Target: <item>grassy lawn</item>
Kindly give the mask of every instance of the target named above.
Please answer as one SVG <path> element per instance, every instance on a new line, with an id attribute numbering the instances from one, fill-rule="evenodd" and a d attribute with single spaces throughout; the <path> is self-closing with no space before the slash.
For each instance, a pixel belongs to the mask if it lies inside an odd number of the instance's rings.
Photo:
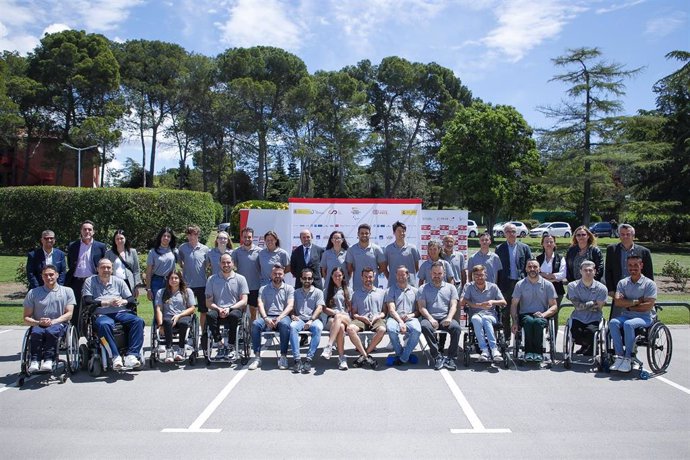
<path id="1" fill-rule="evenodd" d="M 0 282 L 14 282 L 15 280 L 16 270 L 20 263 L 26 263 L 26 256 L 0 256 Z"/>

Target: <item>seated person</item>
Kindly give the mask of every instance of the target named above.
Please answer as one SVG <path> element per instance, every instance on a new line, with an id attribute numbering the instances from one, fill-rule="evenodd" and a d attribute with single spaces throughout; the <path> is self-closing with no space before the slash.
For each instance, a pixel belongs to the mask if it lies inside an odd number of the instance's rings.
<path id="1" fill-rule="evenodd" d="M 519 327 L 524 328 L 525 361 L 543 361 L 543 330 L 547 324 L 547 319 L 555 314 L 557 310 L 557 295 L 553 284 L 540 276 L 540 263 L 535 259 L 528 259 L 526 266 L 527 277 L 517 282 L 512 296 L 511 313 L 513 322 L 512 332 L 517 333 Z"/>
<path id="2" fill-rule="evenodd" d="M 596 264 L 592 261 L 586 260 L 581 263 L 580 270 L 581 278 L 568 284 L 567 297 L 573 304 L 574 310 L 571 316 L 571 322 L 570 331 L 575 343 L 581 344 L 581 348 L 576 353 L 588 356 L 593 356 L 593 341 L 602 317 L 602 308 L 606 301 L 608 294 L 606 286 L 600 282 L 595 280 L 596 272 Z"/>
<path id="3" fill-rule="evenodd" d="M 136 304 L 136 300 L 132 295 L 125 281 L 112 275 L 112 261 L 104 258 L 99 261 L 97 269 L 98 273 L 86 279 L 82 290 L 83 302 L 95 316 L 94 323 L 97 335 L 101 340 L 106 339 L 108 353 L 112 360 L 112 369 L 119 370 L 124 367 L 135 368 L 141 367 L 140 353 L 143 345 L 143 337 L 144 320 L 136 315 L 128 306 Z M 128 348 L 123 364 L 113 333 L 114 327 L 116 322 L 123 325 L 128 334 Z"/>
<path id="4" fill-rule="evenodd" d="M 325 304 L 322 290 L 313 286 L 314 274 L 311 268 L 304 268 L 301 272 L 301 286 L 294 291 L 294 308 L 291 315 L 290 340 L 293 356 L 295 360 L 293 372 L 307 374 L 311 372 L 313 358 L 316 353 L 320 342 L 323 326 L 320 316 Z M 300 331 L 309 331 L 311 335 L 310 346 L 305 360 L 303 363 L 300 356 Z"/>
<path id="5" fill-rule="evenodd" d="M 389 314 L 386 325 L 391 344 L 394 350 L 395 356 L 387 358 L 387 365 L 402 365 L 417 362 L 417 357 L 412 354 L 419 341 L 421 334 L 421 326 L 419 321 L 416 300 L 418 290 L 409 283 L 409 272 L 406 266 L 400 264 L 395 273 L 395 283 L 388 287 L 384 298 Z M 406 341 L 404 348 L 400 342 L 399 334 L 403 334 Z"/>
<path id="6" fill-rule="evenodd" d="M 328 281 L 325 304 L 323 310 L 326 318 L 324 328 L 330 332 L 327 345 L 323 349 L 322 356 L 326 359 L 330 359 L 332 355 L 332 347 L 336 342 L 339 356 L 339 370 L 348 370 L 347 360 L 345 356 L 344 339 L 346 328 L 350 323 L 352 319 L 350 315 L 351 307 L 351 291 L 349 290 L 345 271 L 340 267 L 336 267 L 332 270 L 330 282 Z"/>
<path id="7" fill-rule="evenodd" d="M 185 357 L 185 341 L 187 332 L 196 308 L 196 300 L 192 289 L 187 287 L 180 270 L 168 274 L 165 288 L 158 291 L 155 297 L 155 309 L 156 325 L 164 329 L 166 353 L 165 362 L 170 363 L 183 361 Z M 173 329 L 176 325 L 178 329 L 178 348 L 173 350 L 172 346 L 173 336 Z"/>
<path id="8" fill-rule="evenodd" d="M 468 309 L 468 316 L 473 326 L 474 331 L 481 353 L 478 361 L 485 362 L 491 361 L 498 362 L 503 361 L 501 354 L 497 347 L 494 326 L 498 321 L 498 307 L 506 306 L 506 302 L 500 290 L 496 284 L 486 281 L 486 268 L 482 265 L 475 265 L 472 269 L 472 275 L 473 281 L 467 284 L 464 289 L 461 300 L 461 306 Z"/>
<path id="9" fill-rule="evenodd" d="M 636 337 L 635 328 L 648 327 L 653 323 L 652 311 L 657 298 L 657 287 L 654 281 L 642 274 L 643 264 L 641 256 L 633 252 L 627 257 L 627 267 L 629 275 L 618 282 L 614 298 L 616 306 L 624 309 L 619 316 L 609 321 L 609 329 L 615 352 L 615 361 L 609 370 L 623 372 L 630 372 L 632 368 L 632 354 Z"/>
<path id="10" fill-rule="evenodd" d="M 353 319 L 347 328 L 347 333 L 352 343 L 360 355 L 353 363 L 353 367 L 361 367 L 366 363 L 373 369 L 377 368 L 378 362 L 370 355 L 383 338 L 385 334 L 386 328 L 384 320 L 386 314 L 383 310 L 384 302 L 384 290 L 375 286 L 374 281 L 375 276 L 373 267 L 365 267 L 361 272 L 361 285 L 359 289 L 354 291 L 352 296 L 351 309 Z M 372 331 L 376 333 L 365 350 L 358 333 L 365 331 Z"/>
<path id="11" fill-rule="evenodd" d="M 52 265 L 47 265 L 42 269 L 41 276 L 44 285 L 31 289 L 28 293 L 23 303 L 24 311 L 24 323 L 32 327 L 30 338 L 30 364 L 27 370 L 30 374 L 39 370 L 39 361 L 42 361 L 40 371 L 52 371 L 53 362 L 57 354 L 57 347 L 59 338 L 64 335 L 68 327 L 76 301 L 72 289 L 58 284 L 59 273 L 56 267 Z"/>

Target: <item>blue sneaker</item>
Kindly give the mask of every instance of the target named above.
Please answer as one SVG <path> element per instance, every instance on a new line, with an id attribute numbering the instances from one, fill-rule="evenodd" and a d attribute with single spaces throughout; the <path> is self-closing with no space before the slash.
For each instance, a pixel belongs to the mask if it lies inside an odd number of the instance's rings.
<path id="1" fill-rule="evenodd" d="M 394 366 L 396 363 L 397 356 L 393 355 L 391 355 L 386 358 L 386 366 Z"/>
<path id="2" fill-rule="evenodd" d="M 411 364 L 417 364 L 419 360 L 417 356 L 413 354 L 411 354 L 408 361 Z"/>

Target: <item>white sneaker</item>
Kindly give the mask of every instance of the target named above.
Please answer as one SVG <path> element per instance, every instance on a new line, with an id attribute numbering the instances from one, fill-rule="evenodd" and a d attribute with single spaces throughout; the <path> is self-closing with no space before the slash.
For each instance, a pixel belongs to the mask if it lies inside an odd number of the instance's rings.
<path id="1" fill-rule="evenodd" d="M 610 366 L 610 371 L 619 371 L 619 369 L 623 361 L 623 357 L 617 356 L 616 355 L 614 363 Z"/>
<path id="2" fill-rule="evenodd" d="M 43 371 L 52 371 L 53 365 L 53 361 L 51 360 L 44 360 L 42 363 L 40 370 Z"/>
<path id="3" fill-rule="evenodd" d="M 332 355 L 332 346 L 330 345 L 328 345 L 323 349 L 322 353 L 322 357 L 326 359 L 331 359 Z"/>
<path id="4" fill-rule="evenodd" d="M 27 370 L 29 374 L 30 373 L 33 373 L 39 371 L 39 362 L 37 361 L 31 361 L 29 366 Z"/>
<path id="5" fill-rule="evenodd" d="M 491 359 L 490 355 L 488 350 L 483 350 L 480 355 L 478 359 L 479 362 L 489 362 Z"/>
<path id="6" fill-rule="evenodd" d="M 288 361 L 287 356 L 281 355 L 279 359 L 278 360 L 278 365 L 279 369 L 284 370 L 288 369 Z"/>
<path id="7" fill-rule="evenodd" d="M 338 365 L 339 370 L 348 370 L 348 366 L 346 357 L 345 356 L 341 356 L 340 358 L 339 356 L 339 367 Z"/>
<path id="8" fill-rule="evenodd" d="M 179 350 L 175 350 L 174 356 L 174 360 L 175 362 L 179 362 L 184 361 L 185 357 L 185 350 L 183 349 L 177 349 Z"/>
<path id="9" fill-rule="evenodd" d="M 118 355 L 114 359 L 113 357 L 112 366 L 114 370 L 121 370 L 123 367 L 123 362 L 122 357 Z"/>
<path id="10" fill-rule="evenodd" d="M 500 352 L 497 348 L 495 348 L 491 350 L 491 354 L 495 363 L 498 363 L 503 362 L 503 358 Z"/>
<path id="11" fill-rule="evenodd" d="M 627 373 L 631 371 L 632 369 L 632 362 L 631 358 L 623 358 L 622 362 L 618 368 L 619 373 L 620 372 Z"/>
<path id="12" fill-rule="evenodd" d="M 174 360 L 173 355 L 173 350 L 171 349 L 167 349 L 166 352 L 166 354 L 164 362 L 170 364 L 168 363 L 173 363 Z"/>
<path id="13" fill-rule="evenodd" d="M 248 365 L 248 370 L 255 370 L 261 367 L 261 358 L 254 356 L 256 357 L 251 358 L 251 359 Z"/>
<path id="14" fill-rule="evenodd" d="M 125 367 L 129 367 L 135 369 L 136 369 L 142 366 L 139 360 L 136 356 L 132 355 L 127 355 L 124 360 L 124 365 Z"/>

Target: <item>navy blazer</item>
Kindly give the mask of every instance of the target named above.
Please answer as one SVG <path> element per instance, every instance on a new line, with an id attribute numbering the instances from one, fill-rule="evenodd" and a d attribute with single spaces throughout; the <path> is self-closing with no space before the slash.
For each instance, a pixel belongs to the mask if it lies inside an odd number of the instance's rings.
<path id="1" fill-rule="evenodd" d="M 319 289 L 323 289 L 323 287 L 320 270 L 320 262 L 324 250 L 323 248 L 312 243 L 310 249 L 308 265 L 304 259 L 304 249 L 303 245 L 299 245 L 291 252 L 290 263 L 291 272 L 295 279 L 295 289 L 302 288 L 301 273 L 304 268 L 308 268 L 312 269 L 314 278 L 313 285 Z"/>
<path id="2" fill-rule="evenodd" d="M 623 278 L 622 274 L 621 259 L 622 243 L 618 243 L 607 246 L 605 265 L 605 282 L 609 292 L 615 292 L 619 281 Z M 635 252 L 640 255 L 643 263 L 642 274 L 648 278 L 654 280 L 651 253 L 647 248 L 634 243 Z"/>
<path id="3" fill-rule="evenodd" d="M 70 243 L 67 248 L 68 270 L 65 280 L 65 284 L 69 286 L 74 276 L 78 262 L 81 240 L 77 240 Z M 105 257 L 107 250 L 106 246 L 104 243 L 94 240 L 92 244 L 91 253 L 91 260 L 93 265 L 92 267 L 95 275 L 97 272 L 98 262 Z"/>
<path id="4" fill-rule="evenodd" d="M 42 271 L 45 267 L 45 254 L 42 247 L 32 251 L 27 254 L 26 270 L 29 286 L 29 290 L 43 285 Z M 52 264 L 57 268 L 58 274 L 57 284 L 64 285 L 66 276 L 67 265 L 66 262 L 65 253 L 59 249 L 53 247 Z"/>
<path id="5" fill-rule="evenodd" d="M 498 274 L 497 283 L 500 289 L 504 292 L 510 289 L 510 259 L 508 247 L 508 243 L 504 242 L 497 247 L 495 251 L 501 261 L 502 269 Z M 518 268 L 518 275 L 520 280 L 526 277 L 526 262 L 533 257 L 529 246 L 517 240 L 516 245 L 516 264 Z"/>

